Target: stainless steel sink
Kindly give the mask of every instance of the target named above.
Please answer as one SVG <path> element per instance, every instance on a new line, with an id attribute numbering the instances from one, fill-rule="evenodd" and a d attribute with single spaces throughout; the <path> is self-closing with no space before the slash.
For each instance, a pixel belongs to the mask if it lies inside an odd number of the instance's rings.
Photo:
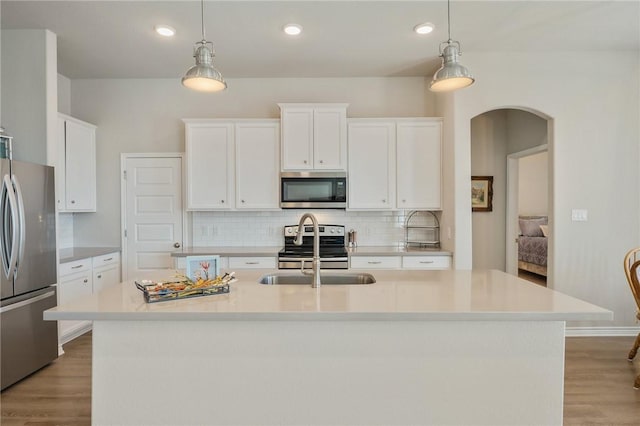
<path id="1" fill-rule="evenodd" d="M 376 282 L 375 277 L 367 273 L 353 274 L 321 274 L 321 285 L 348 285 L 371 284 Z M 259 283 L 269 285 L 310 285 L 312 281 L 313 277 L 308 275 L 276 274 L 270 274 L 260 278 Z"/>

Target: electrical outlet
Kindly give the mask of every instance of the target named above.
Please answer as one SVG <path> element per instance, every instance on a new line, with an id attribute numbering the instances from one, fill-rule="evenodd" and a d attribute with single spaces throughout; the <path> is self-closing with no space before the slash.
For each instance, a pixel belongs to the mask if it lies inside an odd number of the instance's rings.
<path id="1" fill-rule="evenodd" d="M 572 216 L 571 214 L 572 221 L 587 221 L 588 219 L 588 211 L 585 209 L 573 209 L 572 212 Z"/>

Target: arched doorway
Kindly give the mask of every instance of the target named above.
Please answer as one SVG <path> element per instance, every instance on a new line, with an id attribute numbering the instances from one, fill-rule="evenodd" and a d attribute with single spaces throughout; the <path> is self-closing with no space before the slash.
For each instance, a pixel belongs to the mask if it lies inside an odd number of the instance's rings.
<path id="1" fill-rule="evenodd" d="M 496 269 L 518 274 L 518 238 L 520 233 L 519 220 L 522 215 L 525 220 L 543 218 L 547 224 L 547 229 L 551 228 L 552 220 L 553 179 L 552 174 L 552 119 L 545 114 L 521 107 L 512 107 L 490 110 L 475 116 L 471 121 L 471 176 L 493 176 L 493 206 L 492 211 L 472 212 L 472 250 L 473 268 L 484 269 Z M 546 151 L 544 163 L 538 161 L 534 169 L 538 174 L 530 173 L 522 177 L 526 182 L 524 195 L 544 197 L 544 202 L 521 203 L 519 167 L 520 159 Z M 550 273 L 549 263 L 552 261 L 551 236 L 538 242 L 545 245 L 545 262 L 539 261 L 541 269 L 536 269 L 541 283 Z M 535 192 L 531 190 L 537 183 L 539 187 Z M 545 179 L 539 179 L 540 173 L 544 175 Z"/>

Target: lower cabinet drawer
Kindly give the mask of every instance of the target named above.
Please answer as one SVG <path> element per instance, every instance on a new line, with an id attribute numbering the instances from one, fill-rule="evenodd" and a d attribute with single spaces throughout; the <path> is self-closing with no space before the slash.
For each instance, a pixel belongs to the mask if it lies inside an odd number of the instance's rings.
<path id="1" fill-rule="evenodd" d="M 93 257 L 92 261 L 93 265 L 93 268 L 98 268 L 102 266 L 119 264 L 120 260 L 120 252 L 114 252 L 109 254 Z"/>
<path id="2" fill-rule="evenodd" d="M 92 258 L 87 258 L 60 264 L 59 267 L 59 275 L 60 277 L 78 273 L 92 270 Z"/>
<path id="3" fill-rule="evenodd" d="M 451 269 L 451 256 L 402 256 L 402 267 L 406 269 Z"/>
<path id="4" fill-rule="evenodd" d="M 273 269 L 277 268 L 276 261 L 276 257 L 229 257 L 229 269 Z"/>
<path id="5" fill-rule="evenodd" d="M 350 266 L 353 269 L 397 269 L 401 268 L 401 256 L 352 256 L 350 260 L 351 263 Z"/>

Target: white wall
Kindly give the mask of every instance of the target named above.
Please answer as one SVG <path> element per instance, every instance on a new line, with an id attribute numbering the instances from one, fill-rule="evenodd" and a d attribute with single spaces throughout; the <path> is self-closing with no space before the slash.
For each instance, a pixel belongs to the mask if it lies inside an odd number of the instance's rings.
<path id="1" fill-rule="evenodd" d="M 521 158 L 519 160 L 518 205 L 518 215 L 537 215 L 544 216 L 548 215 L 548 154 L 546 151 L 536 154 Z"/>
<path id="2" fill-rule="evenodd" d="M 640 212 L 639 137 L 639 53 L 635 51 L 622 52 L 584 52 L 522 53 L 466 52 L 463 60 L 478 80 L 474 86 L 445 96 L 453 103 L 452 114 L 455 149 L 455 204 L 456 246 L 455 259 L 458 268 L 469 268 L 471 264 L 471 232 L 459 232 L 469 228 L 471 221 L 469 171 L 471 119 L 481 113 L 499 108 L 519 106 L 536 110 L 551 117 L 553 137 L 549 153 L 549 163 L 554 184 L 554 195 L 550 207 L 554 220 L 550 223 L 551 239 L 550 282 L 555 289 L 613 310 L 615 315 L 614 322 L 594 324 L 601 326 L 634 325 L 635 309 L 622 269 L 622 259 L 627 250 L 640 245 Z M 571 222 L 571 211 L 575 208 L 588 209 L 589 222 Z M 581 325 L 595 325 L 586 322 Z"/>
<path id="3" fill-rule="evenodd" d="M 60 74 L 57 75 L 58 95 L 57 104 L 58 108 L 57 111 L 64 114 L 71 115 L 71 80 L 68 78 Z"/>
<path id="4" fill-rule="evenodd" d="M 57 122 L 57 50 L 56 35 L 47 30 L 2 30 L 1 45 L 2 64 L 1 81 L 2 92 L 1 101 L 3 114 L 2 123 L 8 134 L 14 137 L 13 152 L 16 160 L 47 164 L 53 160 L 52 154 L 56 136 Z"/>
<path id="5" fill-rule="evenodd" d="M 181 86 L 179 79 L 133 79 L 73 80 L 71 84 L 71 103 L 73 116 L 97 125 L 97 179 L 97 213 L 74 215 L 74 236 L 76 245 L 120 245 L 120 152 L 180 152 L 184 150 L 184 129 L 181 118 L 279 118 L 278 102 L 349 102 L 348 117 L 433 116 L 435 101 L 433 95 L 425 95 L 425 78 L 338 78 L 316 79 L 244 79 L 228 80 L 228 91 L 215 94 L 205 94 L 191 91 Z"/>

